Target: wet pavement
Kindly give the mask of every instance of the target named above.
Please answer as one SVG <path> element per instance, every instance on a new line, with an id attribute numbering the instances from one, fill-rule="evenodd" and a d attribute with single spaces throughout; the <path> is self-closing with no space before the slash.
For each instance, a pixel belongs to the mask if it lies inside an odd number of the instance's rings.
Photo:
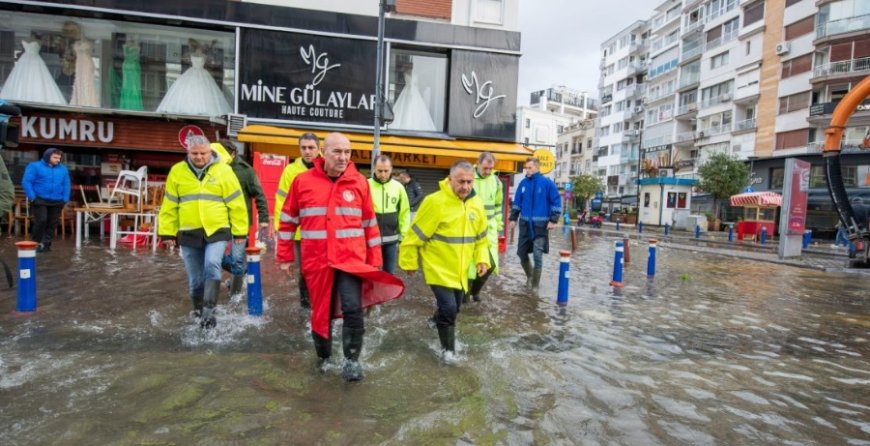
<path id="1" fill-rule="evenodd" d="M 446 365 L 439 357 L 437 334 L 425 325 L 435 301 L 419 275 L 409 278 L 407 295 L 370 313 L 362 360 L 366 376 L 362 383 L 342 383 L 336 358 L 324 374 L 318 373 L 305 312 L 299 308 L 295 287 L 285 283 L 266 254 L 263 266 L 264 318 L 247 317 L 244 299 L 221 296 L 217 329 L 205 333 L 191 322 L 182 263 L 177 254 L 120 248 L 114 252 L 94 238 L 76 253 L 72 241 L 55 243 L 52 252 L 37 257 L 39 309 L 35 315 L 14 315 L 15 290 L 0 290 L 0 441 L 3 445 L 266 444 L 621 444 L 625 445 L 838 444 L 870 445 L 870 323 L 869 274 L 841 269 L 846 255 L 810 254 L 789 262 L 776 261 L 774 251 L 722 247 L 713 240 L 698 242 L 675 237 L 659 244 L 656 278 L 646 279 L 647 235 L 633 238 L 622 290 L 610 287 L 615 231 L 578 230 L 578 247 L 572 256 L 570 301 L 564 309 L 555 304 L 559 248 L 567 246 L 559 228 L 555 231 L 539 298 L 528 293 L 512 246 L 502 260 L 502 275 L 489 281 L 483 302 L 464 306 L 457 325 L 458 362 Z M 14 267 L 15 255 L 11 239 L 0 239 L 0 256 Z"/>

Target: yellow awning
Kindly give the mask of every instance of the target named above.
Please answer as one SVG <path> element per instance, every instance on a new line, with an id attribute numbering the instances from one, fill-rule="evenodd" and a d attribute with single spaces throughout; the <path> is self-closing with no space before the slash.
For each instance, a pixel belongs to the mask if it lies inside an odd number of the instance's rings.
<path id="1" fill-rule="evenodd" d="M 480 153 L 486 151 L 492 152 L 498 161 L 495 169 L 502 171 L 516 172 L 518 168 L 517 163 L 522 163 L 532 155 L 532 150 L 516 143 L 487 142 L 464 140 L 448 140 L 392 135 L 380 135 L 381 151 L 392 154 L 427 155 L 432 157 L 421 164 L 433 163 L 431 167 L 447 168 L 456 159 L 476 160 Z M 238 140 L 242 142 L 255 143 L 258 150 L 267 150 L 261 145 L 272 145 L 286 147 L 279 152 L 286 152 L 289 147 L 298 147 L 298 139 L 303 133 L 310 132 L 322 139 L 331 131 L 314 131 L 305 129 L 287 128 L 264 125 L 248 125 L 238 132 Z M 341 132 L 351 141 L 351 146 L 353 150 L 371 151 L 373 143 L 373 135 L 368 133 Z M 398 166 L 409 164 L 401 159 L 397 159 L 393 162 Z"/>

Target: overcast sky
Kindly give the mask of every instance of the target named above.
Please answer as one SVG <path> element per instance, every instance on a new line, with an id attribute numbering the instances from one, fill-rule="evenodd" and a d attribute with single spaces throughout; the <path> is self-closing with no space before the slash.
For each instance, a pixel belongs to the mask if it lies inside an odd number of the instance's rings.
<path id="1" fill-rule="evenodd" d="M 592 97 L 597 97 L 601 43 L 637 20 L 650 18 L 653 8 L 662 1 L 640 0 L 520 0 L 519 13 L 522 44 L 519 70 L 518 105 L 528 105 L 530 92 L 561 84 L 577 90 L 587 90 Z"/>

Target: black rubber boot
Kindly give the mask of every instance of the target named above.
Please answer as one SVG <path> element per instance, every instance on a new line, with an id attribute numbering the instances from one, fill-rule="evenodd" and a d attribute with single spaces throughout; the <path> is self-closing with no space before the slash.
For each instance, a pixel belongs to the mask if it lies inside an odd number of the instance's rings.
<path id="1" fill-rule="evenodd" d="M 195 318 L 201 318 L 203 309 L 203 296 L 191 296 L 191 300 L 193 305 L 193 314 Z"/>
<path id="2" fill-rule="evenodd" d="M 448 351 L 455 354 L 455 326 L 439 326 L 438 329 L 439 338 L 441 343 L 441 346 L 444 351 Z"/>
<path id="3" fill-rule="evenodd" d="M 358 329 L 342 327 L 342 337 L 343 351 L 345 359 L 342 369 L 342 378 L 346 381 L 351 382 L 363 380 L 363 373 L 359 358 L 361 352 L 363 341 L 364 329 Z"/>
<path id="4" fill-rule="evenodd" d="M 305 309 L 310 309 L 311 307 L 309 293 L 306 282 L 305 282 L 304 278 L 300 272 L 298 280 L 299 284 L 300 306 Z"/>
<path id="5" fill-rule="evenodd" d="M 200 324 L 202 328 L 209 329 L 216 327 L 215 308 L 220 287 L 220 280 L 206 280 L 204 284 L 203 307 L 202 318 Z"/>
<path id="6" fill-rule="evenodd" d="M 312 337 L 318 360 L 318 368 L 322 373 L 324 364 L 331 358 L 332 348 L 332 340 L 324 338 L 312 331 Z"/>
<path id="7" fill-rule="evenodd" d="M 233 275 L 230 284 L 230 288 L 229 292 L 230 296 L 234 296 L 238 294 L 242 293 L 243 286 L 245 277 L 244 275 Z"/>
<path id="8" fill-rule="evenodd" d="M 527 288 L 532 286 L 532 271 L 533 271 L 531 263 L 529 261 L 520 262 L 527 278 L 526 284 Z"/>
<path id="9" fill-rule="evenodd" d="M 537 292 L 539 288 L 542 271 L 542 269 L 534 269 L 531 281 L 531 287 L 533 292 Z"/>

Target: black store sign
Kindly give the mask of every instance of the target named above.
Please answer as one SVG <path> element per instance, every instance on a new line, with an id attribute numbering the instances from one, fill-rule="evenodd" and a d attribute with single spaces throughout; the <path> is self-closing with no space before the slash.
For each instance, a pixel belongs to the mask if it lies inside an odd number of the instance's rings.
<path id="1" fill-rule="evenodd" d="M 371 126 L 374 119 L 376 42 L 256 29 L 242 29 L 240 41 L 239 84 L 239 112 L 255 118 Z"/>
<path id="2" fill-rule="evenodd" d="M 486 138 L 514 141 L 516 134 L 516 92 L 518 81 L 518 70 L 519 56 L 453 50 L 451 60 L 448 132 L 451 136 Z"/>

